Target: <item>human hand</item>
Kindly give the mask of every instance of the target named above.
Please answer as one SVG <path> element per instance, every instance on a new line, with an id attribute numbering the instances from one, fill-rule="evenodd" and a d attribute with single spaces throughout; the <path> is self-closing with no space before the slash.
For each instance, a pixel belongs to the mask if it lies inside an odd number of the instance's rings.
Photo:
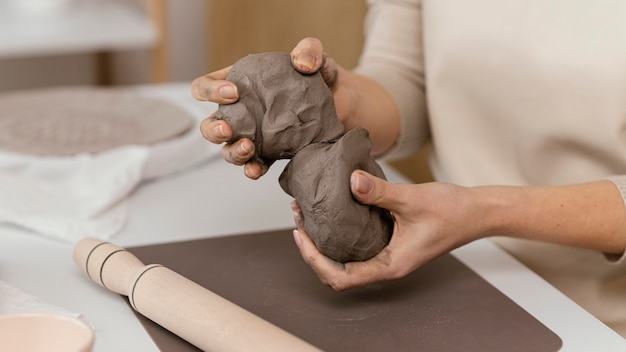
<path id="1" fill-rule="evenodd" d="M 257 179 L 267 172 L 269 165 L 258 163 L 250 160 L 255 154 L 255 147 L 253 142 L 247 138 L 243 138 L 233 142 L 233 131 L 230 124 L 222 120 L 216 120 L 216 113 L 214 113 L 202 121 L 200 127 L 201 132 L 205 139 L 216 144 L 226 143 L 222 149 L 223 158 L 228 162 L 239 166 L 243 165 L 245 175 L 252 179 Z M 231 104 L 235 102 L 239 99 L 237 88 L 235 84 L 226 80 L 226 77 L 232 66 L 213 72 L 195 79 L 192 83 L 191 89 L 193 98 L 202 101 L 208 101 L 220 104 Z"/>
<path id="2" fill-rule="evenodd" d="M 249 138 L 244 138 L 234 141 L 232 128 L 229 123 L 223 120 L 217 120 L 215 113 L 203 120 L 200 127 L 201 132 L 205 139 L 216 144 L 226 143 L 222 150 L 223 158 L 228 162 L 239 166 L 243 165 L 246 176 L 252 179 L 257 179 L 266 173 L 270 165 L 251 161 L 255 154 L 255 145 Z M 320 41 L 314 38 L 305 38 L 297 44 L 291 53 L 291 60 L 295 69 L 304 74 L 311 74 L 319 71 L 327 85 L 332 89 L 336 86 L 339 68 L 333 59 L 327 56 Z M 231 104 L 236 102 L 240 97 L 235 83 L 225 80 L 232 66 L 196 78 L 192 83 L 192 96 L 196 99 L 202 101 L 209 101 L 220 104 Z"/>
<path id="3" fill-rule="evenodd" d="M 394 231 L 388 245 L 378 254 L 367 261 L 342 263 L 334 261 L 320 253 L 304 229 L 304 221 L 296 203 L 292 203 L 297 228 L 294 232 L 294 238 L 303 258 L 317 274 L 323 283 L 339 291 L 379 281 L 397 279 L 405 276 L 427 262 L 449 251 L 484 235 L 480 223 L 480 209 L 469 205 L 470 189 L 443 183 L 431 183 L 414 185 L 404 184 L 392 184 L 358 169 L 351 176 L 351 191 L 360 203 L 378 206 L 391 211 L 394 217 Z"/>

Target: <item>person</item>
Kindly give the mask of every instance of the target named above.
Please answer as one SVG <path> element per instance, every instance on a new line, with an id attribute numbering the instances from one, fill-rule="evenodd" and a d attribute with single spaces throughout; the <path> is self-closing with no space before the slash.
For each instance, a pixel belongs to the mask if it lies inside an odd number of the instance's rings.
<path id="1" fill-rule="evenodd" d="M 324 52 L 321 41 L 305 37 L 291 52 L 294 68 L 304 73 L 320 71 L 334 94 L 338 115 L 348 130 L 359 125 L 369 130 L 375 157 L 388 158 L 405 156 L 432 140 L 431 167 L 437 182 L 417 184 L 393 184 L 358 170 L 351 175 L 351 190 L 358 201 L 390 210 L 396 225 L 390 242 L 376 257 L 364 262 L 336 263 L 321 254 L 301 227 L 294 231 L 294 239 L 305 261 L 313 268 L 323 282 L 339 291 L 378 281 L 402 278 L 432 259 L 477 239 L 489 237 L 622 335 L 626 337 L 626 267 L 623 263 L 626 244 L 626 63 L 626 26 L 621 25 L 626 14 L 626 2 L 573 0 L 565 2 L 483 0 L 468 2 L 460 0 L 371 0 L 366 21 L 366 40 L 358 68 L 347 71 Z M 209 142 L 223 143 L 224 160 L 243 167 L 247 176 L 255 180 L 265 173 L 268 167 L 250 162 L 255 146 L 247 139 L 232 141 L 232 130 L 228 124 L 210 117 L 202 123 L 201 132 Z M 191 91 L 196 99 L 226 104 L 237 101 L 237 87 L 225 79 L 229 67 L 195 79 Z M 298 207 L 292 204 L 298 224 Z"/>

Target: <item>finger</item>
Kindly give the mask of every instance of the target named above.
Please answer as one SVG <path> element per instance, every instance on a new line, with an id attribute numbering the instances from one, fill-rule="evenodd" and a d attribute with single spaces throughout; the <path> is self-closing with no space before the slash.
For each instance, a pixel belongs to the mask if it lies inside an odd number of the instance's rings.
<path id="1" fill-rule="evenodd" d="M 230 163 L 241 166 L 245 164 L 254 156 L 255 152 L 254 145 L 250 139 L 246 138 L 243 138 L 231 144 L 226 144 L 222 149 L 222 155 L 225 160 Z"/>
<path id="2" fill-rule="evenodd" d="M 343 264 L 335 261 L 323 255 L 317 248 L 305 231 L 299 230 L 294 230 L 293 235 L 296 243 L 305 262 L 310 265 L 323 283 L 338 291 L 343 291 L 352 288 L 372 283 L 378 281 L 385 280 L 391 269 L 391 258 L 389 249 L 384 249 L 376 256 L 366 261 L 360 262 L 351 262 Z"/>
<path id="3" fill-rule="evenodd" d="M 272 164 L 263 164 L 256 162 L 249 162 L 244 165 L 244 174 L 249 178 L 255 180 L 266 174 L 269 169 L 271 165 Z"/>
<path id="4" fill-rule="evenodd" d="M 329 88 L 334 91 L 338 78 L 338 66 L 335 60 L 324 52 L 323 63 L 320 69 L 320 72 L 324 81 Z"/>
<path id="5" fill-rule="evenodd" d="M 305 231 L 296 229 L 293 232 L 294 239 L 302 257 L 307 264 L 314 270 L 322 282 L 323 283 L 330 286 L 330 282 L 326 279 L 341 274 L 344 269 L 342 264 L 334 261 L 320 253 L 315 245 Z"/>
<path id="6" fill-rule="evenodd" d="M 294 215 L 294 222 L 295 224 L 297 229 L 304 229 L 304 217 L 301 209 L 299 205 L 296 200 L 294 200 L 290 203 L 292 211 Z"/>
<path id="7" fill-rule="evenodd" d="M 202 121 L 200 125 L 200 130 L 203 137 L 207 140 L 213 143 L 218 144 L 230 141 L 233 135 L 232 127 L 226 121 L 220 120 L 215 120 L 215 113 Z"/>
<path id="8" fill-rule="evenodd" d="M 194 98 L 201 101 L 209 101 L 221 104 L 228 104 L 236 102 L 239 99 L 237 87 L 234 83 L 225 80 L 232 66 L 225 68 L 197 78 L 192 82 L 191 89 L 191 93 Z"/>
<path id="9" fill-rule="evenodd" d="M 322 67 L 324 59 L 324 51 L 323 46 L 320 40 L 316 38 L 309 37 L 301 40 L 292 51 L 291 54 L 292 63 L 295 68 L 302 73 L 308 74 L 317 72 Z"/>
<path id="10" fill-rule="evenodd" d="M 398 192 L 396 188 L 400 186 L 392 184 L 380 178 L 374 176 L 362 170 L 356 170 L 351 174 L 350 183 L 351 190 L 354 196 L 363 204 L 375 205 L 382 208 L 394 211 L 398 203 Z"/>

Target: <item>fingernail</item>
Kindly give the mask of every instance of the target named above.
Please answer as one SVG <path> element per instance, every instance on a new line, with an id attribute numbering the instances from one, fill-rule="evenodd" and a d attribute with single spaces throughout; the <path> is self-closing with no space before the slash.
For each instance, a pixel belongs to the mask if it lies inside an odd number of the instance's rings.
<path id="1" fill-rule="evenodd" d="M 296 65 L 301 66 L 309 70 L 313 70 L 315 66 L 315 61 L 316 61 L 315 57 L 311 52 L 307 51 L 305 51 L 297 56 L 295 60 Z"/>
<path id="2" fill-rule="evenodd" d="M 302 243 L 302 241 L 299 234 L 298 230 L 293 230 L 293 234 L 294 240 L 295 241 L 297 246 L 300 247 Z"/>
<path id="3" fill-rule="evenodd" d="M 224 138 L 225 136 L 223 129 L 223 127 L 221 124 L 217 124 L 213 129 L 214 135 L 219 138 Z"/>
<path id="4" fill-rule="evenodd" d="M 220 87 L 219 87 L 218 91 L 221 97 L 225 99 L 233 99 L 237 98 L 237 93 L 235 88 L 231 85 L 224 85 Z"/>
<path id="5" fill-rule="evenodd" d="M 246 155 L 250 152 L 251 148 L 248 143 L 243 142 L 239 144 L 237 148 L 237 153 L 240 155 Z"/>
<path id="6" fill-rule="evenodd" d="M 370 178 L 359 173 L 353 173 L 351 176 L 351 188 L 354 193 L 366 194 L 370 192 L 372 188 L 372 184 Z"/>
<path id="7" fill-rule="evenodd" d="M 296 212 L 293 213 L 294 218 L 294 222 L 296 226 L 298 229 L 302 228 L 302 218 L 300 213 Z"/>

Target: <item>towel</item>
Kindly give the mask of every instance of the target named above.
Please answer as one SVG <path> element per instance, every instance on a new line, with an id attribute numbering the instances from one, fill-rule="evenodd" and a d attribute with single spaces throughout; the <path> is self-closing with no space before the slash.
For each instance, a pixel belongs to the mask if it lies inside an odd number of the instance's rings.
<path id="1" fill-rule="evenodd" d="M 156 178 L 186 169 L 220 154 L 216 146 L 204 141 L 197 129 L 201 119 L 209 114 L 210 104 L 199 105 L 190 97 L 181 100 L 179 95 L 170 100 L 160 97 L 150 97 L 149 90 L 77 88 L 73 87 L 15 93 L 0 97 L 0 222 L 13 224 L 43 235 L 71 242 L 88 236 L 107 240 L 122 229 L 128 217 L 128 195 L 144 180 Z"/>

